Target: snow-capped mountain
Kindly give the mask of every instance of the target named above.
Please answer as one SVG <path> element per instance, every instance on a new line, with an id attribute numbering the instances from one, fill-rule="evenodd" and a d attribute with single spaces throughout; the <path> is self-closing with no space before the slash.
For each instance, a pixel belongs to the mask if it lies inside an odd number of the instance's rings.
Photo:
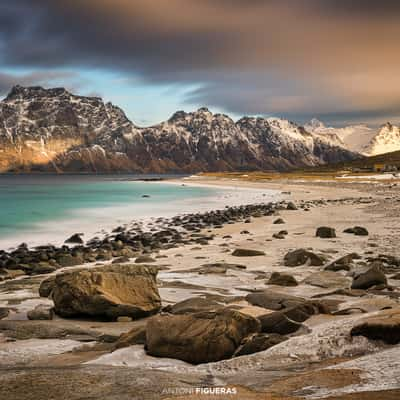
<path id="1" fill-rule="evenodd" d="M 286 169 L 354 159 L 358 155 L 344 148 L 340 140 L 318 132 L 310 132 L 295 123 L 275 118 L 254 118 L 244 117 L 236 122 L 226 115 L 211 113 L 206 107 L 190 113 L 178 111 L 168 120 L 152 127 L 142 128 L 132 123 L 121 109 L 96 97 L 75 96 L 63 88 L 48 89 L 16 86 L 0 104 L 0 171 L 27 171 L 104 172 L 183 172 L 264 169 Z"/>
<path id="2" fill-rule="evenodd" d="M 365 148 L 364 150 L 365 154 L 376 155 L 396 151 L 400 150 L 400 126 L 395 126 L 389 123 L 384 124 L 378 132 L 372 139 Z"/>
<path id="3" fill-rule="evenodd" d="M 314 119 L 307 123 L 304 128 L 315 135 L 324 136 L 333 143 L 346 148 L 351 151 L 360 153 L 369 156 L 377 155 L 400 150 L 400 127 L 388 123 L 377 129 L 371 128 L 364 124 L 348 126 L 340 128 L 328 127 L 324 125 L 321 121 Z"/>

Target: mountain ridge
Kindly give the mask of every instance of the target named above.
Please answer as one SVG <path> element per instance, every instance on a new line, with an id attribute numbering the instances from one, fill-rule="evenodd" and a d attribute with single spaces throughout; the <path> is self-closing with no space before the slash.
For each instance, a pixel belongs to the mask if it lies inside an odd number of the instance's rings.
<path id="1" fill-rule="evenodd" d="M 5 99 L 0 102 L 0 172 L 105 172 L 170 173 L 183 172 L 249 170 L 255 169 L 286 170 L 297 167 L 310 166 L 340 161 L 348 161 L 358 157 L 357 153 L 347 150 L 323 135 L 310 133 L 303 127 L 287 120 L 277 118 L 243 117 L 237 121 L 224 114 L 214 114 L 204 107 L 193 112 L 177 111 L 167 120 L 149 127 L 139 127 L 129 120 L 122 109 L 110 103 L 104 103 L 101 98 L 75 95 L 63 88 L 24 87 L 14 86 Z"/>

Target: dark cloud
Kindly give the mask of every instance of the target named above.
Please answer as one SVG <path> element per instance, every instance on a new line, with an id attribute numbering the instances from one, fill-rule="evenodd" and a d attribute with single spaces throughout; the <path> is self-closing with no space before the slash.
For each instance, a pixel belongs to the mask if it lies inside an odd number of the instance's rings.
<path id="1" fill-rule="evenodd" d="M 14 74 L 4 73 L 0 72 L 0 96 L 7 94 L 11 87 L 18 84 L 25 86 L 40 85 L 47 86 L 51 86 L 59 82 L 63 82 L 68 81 L 69 83 L 68 89 L 73 90 L 78 90 L 80 86 L 80 80 L 78 74 L 71 72 L 49 71 L 40 71 L 36 72 L 27 74 Z M 73 85 L 72 82 L 76 82 Z"/>
<path id="2" fill-rule="evenodd" d="M 374 1 L 360 0 L 130 0 L 3 0 L 0 4 L 0 39 L 1 61 L 8 68 L 18 66 L 51 70 L 70 67 L 94 67 L 123 72 L 126 76 L 138 75 L 149 83 L 197 83 L 202 86 L 188 96 L 187 101 L 214 105 L 238 113 L 294 115 L 306 118 L 315 114 L 372 113 L 377 110 L 393 110 L 400 102 L 400 93 L 394 90 L 400 86 L 398 70 L 400 55 L 398 40 L 400 36 L 400 2 L 388 0 Z"/>

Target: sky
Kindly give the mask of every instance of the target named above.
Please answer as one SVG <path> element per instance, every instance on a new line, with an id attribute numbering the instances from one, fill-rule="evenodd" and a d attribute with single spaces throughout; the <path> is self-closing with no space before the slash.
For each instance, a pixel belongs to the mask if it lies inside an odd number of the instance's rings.
<path id="1" fill-rule="evenodd" d="M 234 118 L 244 115 L 277 116 L 304 123 L 314 117 L 335 126 L 359 123 L 378 125 L 388 121 L 398 124 L 400 117 L 400 1 L 393 0 L 35 0 L 0 0 L 0 96 L 4 96 L 14 84 L 28 85 L 63 86 L 77 94 L 99 96 L 123 108 L 130 119 L 139 125 L 151 125 L 167 119 L 177 110 L 191 110 L 205 106 L 216 112 L 225 112 Z"/>

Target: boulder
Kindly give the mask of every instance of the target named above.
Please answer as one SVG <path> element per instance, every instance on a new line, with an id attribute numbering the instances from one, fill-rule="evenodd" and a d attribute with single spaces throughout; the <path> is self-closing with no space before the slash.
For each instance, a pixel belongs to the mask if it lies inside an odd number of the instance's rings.
<path id="1" fill-rule="evenodd" d="M 128 316 L 134 318 L 139 318 L 156 313 L 161 307 L 161 301 L 156 284 L 157 268 L 147 265 L 111 265 L 106 267 L 67 272 L 56 276 L 52 296 L 55 306 L 55 312 L 64 317 L 70 317 L 83 315 L 111 319 L 115 319 L 121 316 Z"/>
<path id="2" fill-rule="evenodd" d="M 257 333 L 246 338 L 236 351 L 234 355 L 235 357 L 245 355 L 252 354 L 258 352 L 263 351 L 284 341 L 288 339 L 280 334 L 275 334 Z"/>
<path id="3" fill-rule="evenodd" d="M 350 253 L 334 261 L 325 267 L 324 269 L 328 271 L 337 271 L 344 270 L 349 271 L 353 262 L 354 259 L 357 259 L 362 258 L 356 253 Z"/>
<path id="4" fill-rule="evenodd" d="M 298 284 L 297 280 L 291 275 L 283 273 L 275 272 L 273 272 L 270 278 L 267 283 L 268 284 L 272 285 L 287 286 L 297 286 Z"/>
<path id="5" fill-rule="evenodd" d="M 204 312 L 182 315 L 161 315 L 151 318 L 147 324 L 146 335 L 146 347 L 147 353 L 153 356 L 179 359 L 194 364 L 213 362 L 229 358 L 233 355 L 243 340 L 249 335 L 260 331 L 260 324 L 257 319 L 233 310 L 223 309 L 215 312 Z"/>
<path id="6" fill-rule="evenodd" d="M 365 272 L 358 275 L 354 277 L 351 287 L 353 289 L 368 289 L 373 286 L 378 285 L 387 285 L 387 279 L 385 275 L 382 271 L 382 266 L 380 262 L 371 263 L 371 267 Z"/>
<path id="7" fill-rule="evenodd" d="M 232 256 L 241 257 L 264 256 L 265 254 L 265 252 L 264 251 L 249 249 L 238 248 L 233 251 Z"/>
<path id="8" fill-rule="evenodd" d="M 316 236 L 322 238 L 334 238 L 336 237 L 336 233 L 334 228 L 323 226 L 322 227 L 318 227 L 316 231 Z"/>
<path id="9" fill-rule="evenodd" d="M 277 219 L 273 221 L 273 224 L 283 224 L 286 222 L 281 218 L 277 218 Z"/>
<path id="10" fill-rule="evenodd" d="M 74 234 L 66 240 L 65 239 L 65 243 L 72 244 L 83 244 L 84 242 L 82 238 L 80 237 L 84 234 L 80 233 L 76 233 Z"/>
<path id="11" fill-rule="evenodd" d="M 284 265 L 289 267 L 293 267 L 302 265 L 307 264 L 311 266 L 319 266 L 323 265 L 326 260 L 324 256 L 316 254 L 312 252 L 305 249 L 299 249 L 292 251 L 288 252 L 284 257 Z"/>
<path id="12" fill-rule="evenodd" d="M 261 324 L 262 332 L 269 333 L 276 333 L 281 335 L 290 334 L 295 332 L 303 326 L 302 324 L 293 320 L 289 318 L 281 311 L 277 311 L 272 313 L 260 316 L 258 318 Z"/>
<path id="13" fill-rule="evenodd" d="M 398 308 L 394 310 L 386 310 L 377 316 L 369 317 L 359 324 L 353 327 L 351 331 L 351 336 L 364 336 L 372 340 L 381 340 L 392 345 L 400 343 L 400 312 Z"/>
<path id="14" fill-rule="evenodd" d="M 348 233 L 353 234 L 359 236 L 368 236 L 369 234 L 368 230 L 366 228 L 358 226 L 356 226 L 352 228 L 348 228 L 343 231 L 344 233 Z"/>
<path id="15" fill-rule="evenodd" d="M 284 308 L 289 308 L 304 303 L 305 299 L 300 297 L 293 296 L 283 293 L 276 292 L 271 290 L 265 290 L 261 291 L 258 291 L 248 294 L 245 299 L 251 304 L 256 306 L 261 307 L 272 310 L 280 310 Z"/>
<path id="16" fill-rule="evenodd" d="M 84 263 L 83 257 L 79 256 L 74 256 L 70 254 L 64 254 L 59 256 L 56 259 L 57 263 L 62 267 L 67 267 L 80 265 Z"/>
<path id="17" fill-rule="evenodd" d="M 53 318 L 53 309 L 51 306 L 40 304 L 42 305 L 38 305 L 32 310 L 28 311 L 27 316 L 29 320 L 52 320 Z"/>

